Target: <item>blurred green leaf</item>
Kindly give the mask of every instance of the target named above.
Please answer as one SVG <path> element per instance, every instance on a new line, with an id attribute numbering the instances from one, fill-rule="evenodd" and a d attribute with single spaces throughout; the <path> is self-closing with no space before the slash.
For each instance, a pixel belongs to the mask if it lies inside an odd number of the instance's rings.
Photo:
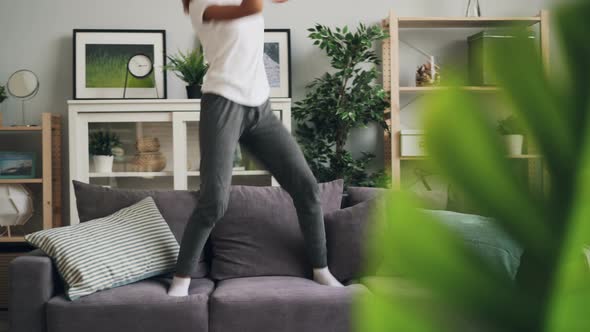
<path id="1" fill-rule="evenodd" d="M 505 150 L 491 120 L 484 115 L 476 96 L 459 88 L 460 82 L 454 81 L 449 90 L 432 96 L 426 103 L 425 129 L 428 150 L 433 166 L 467 197 L 481 214 L 493 217 L 496 223 L 525 249 L 516 283 L 496 273 L 487 262 L 464 244 L 452 230 L 417 208 L 419 204 L 406 194 L 398 193 L 384 199 L 375 215 L 375 222 L 367 249 L 370 259 L 367 265 L 367 275 L 380 275 L 379 282 L 365 282 L 371 291 L 358 299 L 357 331 L 499 331 L 530 331 L 575 332 L 590 331 L 590 321 L 585 313 L 590 304 L 590 266 L 584 251 L 590 244 L 590 119 L 590 85 L 587 74 L 590 63 L 590 44 L 586 35 L 590 28 L 590 3 L 581 0 L 562 5 L 557 11 L 557 23 L 565 52 L 569 81 L 561 84 L 555 77 L 549 80 L 538 49 L 522 30 L 516 29 L 512 32 L 517 38 L 507 38 L 505 45 L 491 54 L 496 76 L 515 114 L 526 128 L 531 140 L 543 154 L 550 184 L 548 193 L 534 192 L 507 160 Z M 424 291 L 416 298 L 416 292 L 406 292 L 413 288 Z"/>
<path id="2" fill-rule="evenodd" d="M 437 167 L 463 191 L 484 214 L 495 217 L 507 228 L 517 241 L 531 245 L 537 257 L 544 257 L 553 240 L 549 229 L 538 221 L 543 221 L 546 213 L 541 203 L 530 195 L 526 183 L 516 176 L 506 157 L 506 152 L 489 121 L 481 111 L 476 100 L 472 95 L 457 88 L 453 88 L 448 91 L 432 97 L 426 106 L 429 111 L 425 120 L 426 140 L 427 148 Z"/>

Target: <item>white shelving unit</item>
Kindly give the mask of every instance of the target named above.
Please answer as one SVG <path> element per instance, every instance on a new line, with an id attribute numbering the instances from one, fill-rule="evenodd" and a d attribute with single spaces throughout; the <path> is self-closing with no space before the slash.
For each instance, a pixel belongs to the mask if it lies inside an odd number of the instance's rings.
<path id="1" fill-rule="evenodd" d="M 68 101 L 70 172 L 70 222 L 75 225 L 78 221 L 75 197 L 71 180 L 130 189 L 156 189 L 197 190 L 200 174 L 198 167 L 198 124 L 200 117 L 200 100 L 83 100 Z M 149 136 L 158 138 L 161 146 L 160 151 L 166 158 L 168 165 L 160 172 L 136 172 L 127 168 L 130 162 L 119 161 L 110 173 L 94 173 L 88 148 L 90 132 L 99 130 L 107 130 L 117 133 L 121 138 L 128 161 L 136 153 L 135 142 L 137 138 Z M 262 169 L 240 169 L 235 170 L 233 175 L 236 182 L 254 185 L 278 185 L 270 173 Z M 291 99 L 273 99 L 271 103 L 273 112 L 282 122 L 289 131 L 291 130 Z"/>

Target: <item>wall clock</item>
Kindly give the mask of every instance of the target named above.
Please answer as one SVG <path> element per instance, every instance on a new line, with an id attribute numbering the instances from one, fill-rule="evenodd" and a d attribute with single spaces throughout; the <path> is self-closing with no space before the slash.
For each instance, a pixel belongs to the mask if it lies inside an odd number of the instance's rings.
<path id="1" fill-rule="evenodd" d="M 141 79 L 145 78 L 150 75 L 153 71 L 153 63 L 151 59 L 147 55 L 141 54 L 137 54 L 129 59 L 128 66 L 128 72 L 136 78 Z"/>
<path id="2" fill-rule="evenodd" d="M 129 73 L 135 78 L 139 80 L 148 79 L 154 70 L 154 65 L 152 59 L 148 56 L 144 54 L 137 54 L 130 57 L 130 58 L 127 64 L 127 68 L 125 82 L 125 87 L 124 91 L 123 98 L 126 98 L 126 93 L 128 85 Z M 156 91 L 157 94 L 157 88 Z"/>

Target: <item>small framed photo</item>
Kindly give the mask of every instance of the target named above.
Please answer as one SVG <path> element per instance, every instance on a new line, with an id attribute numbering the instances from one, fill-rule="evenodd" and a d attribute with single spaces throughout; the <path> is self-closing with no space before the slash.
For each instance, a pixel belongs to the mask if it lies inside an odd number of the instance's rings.
<path id="1" fill-rule="evenodd" d="M 35 153 L 23 152 L 0 152 L 0 179 L 28 179 L 35 178 L 35 172 L 36 164 L 35 166 L 36 157 Z"/>
<path id="2" fill-rule="evenodd" d="M 166 63 L 166 30 L 104 30 L 74 29 L 73 34 L 74 66 L 74 99 L 167 99 L 167 83 L 164 67 Z"/>
<path id="3" fill-rule="evenodd" d="M 292 89 L 291 84 L 291 54 L 290 33 L 290 29 L 265 29 L 264 60 L 265 67 L 271 89 L 271 98 L 290 98 Z"/>

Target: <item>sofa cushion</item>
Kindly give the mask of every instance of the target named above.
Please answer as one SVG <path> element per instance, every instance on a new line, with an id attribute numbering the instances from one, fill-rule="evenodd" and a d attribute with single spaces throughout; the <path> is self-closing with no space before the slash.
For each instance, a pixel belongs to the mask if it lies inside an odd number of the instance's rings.
<path id="1" fill-rule="evenodd" d="M 91 220 L 104 217 L 133 204 L 147 197 L 152 197 L 159 209 L 163 217 L 168 224 L 178 243 L 180 243 L 185 228 L 193 212 L 197 205 L 199 195 L 198 192 L 186 191 L 160 191 L 138 190 L 111 189 L 100 186 L 87 184 L 76 181 L 73 181 L 79 218 L 82 223 Z M 208 267 L 203 255 L 199 261 L 191 275 L 194 279 L 206 276 L 208 272 Z"/>
<path id="2" fill-rule="evenodd" d="M 329 268 L 335 277 L 342 282 L 346 282 L 354 278 L 360 277 L 363 267 L 363 256 L 366 233 L 368 229 L 372 210 L 375 205 L 374 199 L 347 208 L 329 213 L 324 216 L 325 221 Z"/>
<path id="3" fill-rule="evenodd" d="M 362 187 L 347 187 L 347 196 L 344 207 L 350 207 L 377 197 L 388 192 L 390 190 L 382 188 Z"/>
<path id="4" fill-rule="evenodd" d="M 26 241 L 43 251 L 52 258 L 67 287 L 66 293 L 69 299 L 74 300 L 102 290 L 109 289 L 173 271 L 179 251 L 179 245 L 158 210 L 152 198 L 148 197 L 129 207 L 120 210 L 109 216 L 70 226 L 40 231 L 25 236 Z"/>
<path id="5" fill-rule="evenodd" d="M 408 279 L 400 277 L 370 276 L 366 276 L 359 279 L 359 283 L 364 286 L 372 293 L 400 298 L 406 298 L 430 300 L 433 298 L 431 291 L 425 288 L 421 287 L 416 283 Z"/>
<path id="6" fill-rule="evenodd" d="M 164 331 L 185 332 L 208 331 L 208 299 L 214 288 L 214 283 L 207 279 L 192 279 L 188 297 L 171 297 L 166 293 L 171 280 L 167 278 L 155 278 L 93 294 L 73 302 L 68 301 L 63 295 L 56 296 L 49 300 L 46 306 L 48 331 L 71 332 L 95 332 L 114 331 L 137 332 L 160 332 Z"/>
<path id="7" fill-rule="evenodd" d="M 216 280 L 222 280 L 232 278 L 274 275 L 308 277 L 311 273 L 311 266 L 306 255 L 304 240 L 299 225 L 296 211 L 290 196 L 286 191 L 278 187 L 262 187 L 234 186 L 231 191 L 227 212 L 214 228 L 210 239 L 212 251 L 211 277 Z M 340 180 L 320 185 L 323 212 L 329 212 L 340 209 L 344 181 Z"/>
<path id="8" fill-rule="evenodd" d="M 493 219 L 475 215 L 464 214 L 446 211 L 434 211 L 426 210 L 426 211 L 459 235 L 464 241 L 466 245 L 485 260 L 500 273 L 505 274 L 514 280 L 519 268 L 523 249 L 501 229 Z"/>
<path id="9" fill-rule="evenodd" d="M 482 332 L 490 330 L 484 327 L 489 324 L 483 324 L 467 310 L 463 309 L 448 302 L 448 297 L 443 296 L 439 296 L 431 290 L 416 282 L 409 279 L 398 277 L 387 277 L 372 276 L 360 278 L 360 283 L 366 287 L 370 291 L 365 299 L 359 299 L 359 304 L 364 306 L 363 321 L 370 321 L 375 317 L 381 318 L 382 313 L 372 309 L 380 306 L 381 301 L 388 301 L 385 299 L 390 299 L 398 305 L 406 306 L 415 309 L 414 312 L 420 312 L 420 314 L 436 320 L 440 331 Z M 378 297 L 379 301 L 373 302 L 372 294 Z M 395 307 L 387 310 L 398 310 Z"/>
<path id="10" fill-rule="evenodd" d="M 243 332 L 298 332 L 302 331 L 311 332 L 340 332 L 351 331 L 351 305 L 355 296 L 368 290 L 362 285 L 354 285 L 342 288 L 322 286 L 311 280 L 294 277 L 254 277 L 248 278 L 229 279 L 219 282 L 210 299 L 210 332 L 238 331 Z"/>

